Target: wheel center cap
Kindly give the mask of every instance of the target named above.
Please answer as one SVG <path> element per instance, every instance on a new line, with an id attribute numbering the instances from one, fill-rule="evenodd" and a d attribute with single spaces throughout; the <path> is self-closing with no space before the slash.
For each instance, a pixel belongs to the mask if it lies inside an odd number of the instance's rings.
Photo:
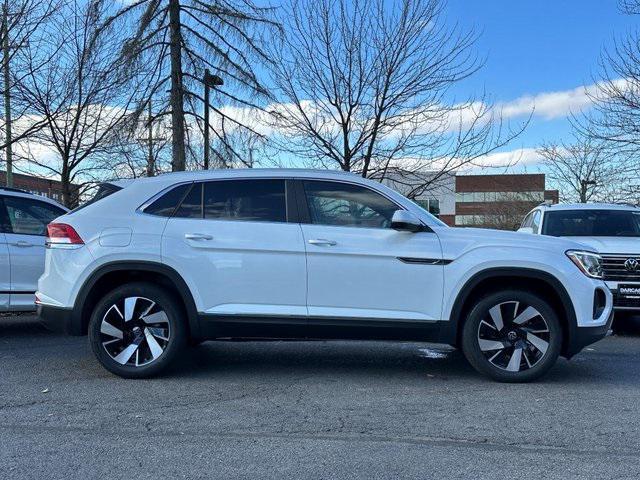
<path id="1" fill-rule="evenodd" d="M 509 341 L 513 341 L 517 340 L 518 336 L 516 332 L 514 331 L 510 331 L 509 333 L 508 331 L 507 337 Z"/>

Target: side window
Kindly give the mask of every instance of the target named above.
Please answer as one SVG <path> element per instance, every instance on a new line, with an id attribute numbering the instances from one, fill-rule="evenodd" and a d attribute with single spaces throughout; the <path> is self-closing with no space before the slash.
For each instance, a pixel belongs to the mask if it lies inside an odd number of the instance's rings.
<path id="1" fill-rule="evenodd" d="M 44 202 L 20 197 L 10 197 L 4 197 L 4 204 L 6 211 L 6 218 L 2 226 L 2 230 L 6 233 L 33 235 L 45 235 L 47 224 L 59 216 L 65 214 L 64 210 Z"/>
<path id="2" fill-rule="evenodd" d="M 539 233 L 541 214 L 539 210 L 536 210 L 533 215 L 531 223 L 531 226 L 533 230 L 533 233 Z"/>
<path id="3" fill-rule="evenodd" d="M 147 207 L 144 211 L 145 213 L 155 215 L 167 217 L 171 217 L 185 195 L 187 191 L 191 186 L 191 184 L 184 184 L 173 188 L 158 198 Z"/>
<path id="4" fill-rule="evenodd" d="M 226 180 L 214 181 L 205 183 L 203 200 L 204 210 L 204 218 L 209 219 L 278 222 L 286 222 L 286 192 L 284 180 L 259 179 L 251 180 Z"/>
<path id="5" fill-rule="evenodd" d="M 197 183 L 192 185 L 189 191 L 182 201 L 174 216 L 180 218 L 196 218 L 201 219 L 203 218 L 202 207 L 202 183 Z"/>
<path id="6" fill-rule="evenodd" d="M 530 213 L 526 215 L 521 225 L 521 228 L 529 227 L 531 224 L 532 217 L 532 213 Z"/>
<path id="7" fill-rule="evenodd" d="M 400 207 L 383 196 L 365 187 L 337 182 L 313 181 L 304 181 L 304 187 L 311 218 L 312 224 L 368 228 L 389 228 L 393 214 Z"/>

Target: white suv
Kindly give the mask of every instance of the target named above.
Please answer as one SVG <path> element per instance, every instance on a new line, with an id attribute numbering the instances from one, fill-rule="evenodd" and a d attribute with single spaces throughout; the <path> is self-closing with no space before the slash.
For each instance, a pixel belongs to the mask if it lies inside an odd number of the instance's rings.
<path id="1" fill-rule="evenodd" d="M 615 310 L 624 311 L 640 311 L 640 209 L 632 205 L 609 204 L 577 204 L 549 205 L 543 204 L 532 210 L 525 218 L 519 231 L 566 238 L 579 242 L 588 248 L 600 253 L 605 281 L 613 293 Z"/>
<path id="2" fill-rule="evenodd" d="M 53 200 L 18 189 L 0 187 L 0 312 L 12 312 L 33 311 L 37 308 L 34 302 L 37 282 L 44 269 L 45 257 L 45 237 L 47 224 L 57 217 L 66 213 L 67 209 Z"/>
<path id="3" fill-rule="evenodd" d="M 599 256 L 570 241 L 490 230 L 449 228 L 419 206 L 385 186 L 351 174 L 296 170 L 229 170 L 170 174 L 137 180 L 109 189 L 115 192 L 50 224 L 46 268 L 37 293 L 42 317 L 76 335 L 88 334 L 93 351 L 104 367 L 122 377 L 143 377 L 156 374 L 170 363 L 185 345 L 208 339 L 271 338 L 413 340 L 440 342 L 460 346 L 469 362 L 479 371 L 499 381 L 529 381 L 548 371 L 560 354 L 570 357 L 607 334 L 611 321 L 612 297 L 601 276 Z"/>

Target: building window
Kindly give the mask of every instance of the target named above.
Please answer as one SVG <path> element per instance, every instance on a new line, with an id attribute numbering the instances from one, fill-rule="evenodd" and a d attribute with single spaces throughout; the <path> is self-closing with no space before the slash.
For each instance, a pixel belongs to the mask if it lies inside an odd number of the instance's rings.
<path id="1" fill-rule="evenodd" d="M 485 225 L 493 223 L 499 219 L 499 215 L 455 215 L 455 224 L 460 226 L 477 225 Z"/>
<path id="2" fill-rule="evenodd" d="M 518 192 L 514 191 L 505 191 L 503 192 L 456 192 L 456 202 L 463 203 L 496 202 L 522 201 L 533 202 L 540 202 L 544 201 L 544 191 L 522 191 Z"/>
<path id="3" fill-rule="evenodd" d="M 440 199 L 419 199 L 421 200 L 416 199 L 415 202 L 426 210 L 430 213 L 435 216 L 440 216 Z"/>

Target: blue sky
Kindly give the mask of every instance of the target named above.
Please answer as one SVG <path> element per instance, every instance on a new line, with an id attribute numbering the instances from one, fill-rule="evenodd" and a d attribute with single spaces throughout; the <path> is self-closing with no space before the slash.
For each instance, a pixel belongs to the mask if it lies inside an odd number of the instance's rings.
<path id="1" fill-rule="evenodd" d="M 569 92 L 583 85 L 592 84 L 598 73 L 598 60 L 603 48 L 612 45 L 615 38 L 620 38 L 640 24 L 640 18 L 626 15 L 619 11 L 615 0 L 449 0 L 444 12 L 449 22 L 457 22 L 463 28 L 476 28 L 481 34 L 476 46 L 478 53 L 487 59 L 484 68 L 474 76 L 458 86 L 454 92 L 462 98 L 474 92 L 486 91 L 495 102 L 512 102 L 524 96 L 534 97 L 548 92 Z M 534 148 L 545 140 L 569 139 L 570 130 L 566 115 L 561 113 L 562 93 L 558 97 L 558 112 L 535 116 L 525 133 L 503 150 L 515 150 L 519 148 Z"/>

